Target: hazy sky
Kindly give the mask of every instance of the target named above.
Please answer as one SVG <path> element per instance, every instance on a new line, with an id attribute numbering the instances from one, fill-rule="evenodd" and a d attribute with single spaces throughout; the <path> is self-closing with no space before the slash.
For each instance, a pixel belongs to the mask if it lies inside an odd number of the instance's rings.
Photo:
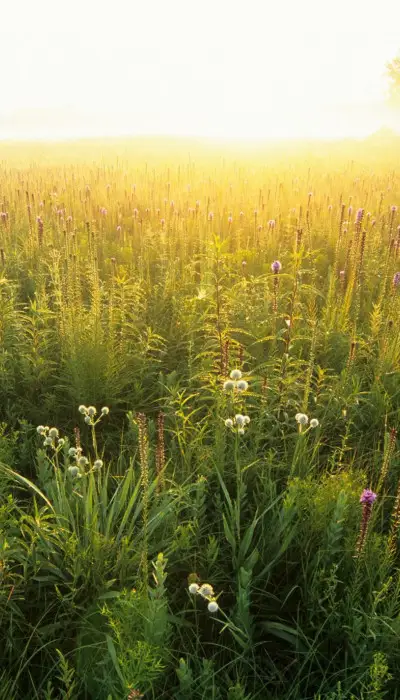
<path id="1" fill-rule="evenodd" d="M 43 0 L 3 0 L 0 27 L 0 137 L 63 136 L 144 133 L 220 136 L 324 136 L 363 135 L 384 123 L 400 129 L 400 118 L 389 113 L 384 106 L 385 64 L 400 48 L 400 0 L 340 0 L 330 3 L 323 0 L 170 0 L 69 0 L 65 3 Z"/>

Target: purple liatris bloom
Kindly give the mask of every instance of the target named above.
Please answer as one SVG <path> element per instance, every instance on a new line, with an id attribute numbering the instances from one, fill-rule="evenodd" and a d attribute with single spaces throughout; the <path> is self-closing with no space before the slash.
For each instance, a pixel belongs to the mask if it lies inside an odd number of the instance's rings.
<path id="1" fill-rule="evenodd" d="M 377 494 L 370 489 L 364 489 L 360 497 L 360 502 L 363 506 L 362 517 L 359 535 L 356 547 L 356 552 L 355 556 L 357 557 L 361 555 L 364 549 L 366 540 L 369 522 L 371 518 L 373 504 L 377 497 Z"/>
<path id="2" fill-rule="evenodd" d="M 399 286 L 400 282 L 400 272 L 396 272 L 393 277 L 393 287 L 396 288 Z"/>
<path id="3" fill-rule="evenodd" d="M 281 271 L 282 267 L 280 261 L 276 260 L 271 264 L 271 269 L 274 274 L 277 274 Z"/>
<path id="4" fill-rule="evenodd" d="M 378 495 L 371 490 L 369 489 L 364 489 L 360 497 L 360 503 L 366 503 L 371 504 L 376 500 L 377 496 Z"/>
<path id="5" fill-rule="evenodd" d="M 391 211 L 393 214 L 397 212 L 397 207 L 396 205 L 392 205 L 391 207 Z"/>
<path id="6" fill-rule="evenodd" d="M 363 208 L 359 208 L 357 211 L 356 218 L 356 223 L 359 224 L 361 223 L 364 215 L 364 210 Z"/>

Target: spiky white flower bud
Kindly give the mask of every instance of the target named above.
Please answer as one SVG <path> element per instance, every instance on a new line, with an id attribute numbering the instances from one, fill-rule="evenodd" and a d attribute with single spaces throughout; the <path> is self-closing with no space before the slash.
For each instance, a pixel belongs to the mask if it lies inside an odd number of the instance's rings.
<path id="1" fill-rule="evenodd" d="M 59 438 L 58 441 L 58 447 L 63 447 L 65 443 L 65 439 L 61 438 Z"/>
<path id="2" fill-rule="evenodd" d="M 109 408 L 106 406 L 104 406 L 101 410 L 101 414 L 104 416 L 109 414 Z"/>
<path id="3" fill-rule="evenodd" d="M 307 425 L 308 421 L 309 420 L 307 415 L 303 413 L 297 413 L 295 417 L 296 421 L 302 426 Z"/>
<path id="4" fill-rule="evenodd" d="M 86 406 L 82 405 L 80 405 L 78 409 L 78 411 L 82 414 L 86 414 L 88 409 L 87 408 Z"/>
<path id="5" fill-rule="evenodd" d="M 92 406 L 89 406 L 87 410 L 88 415 L 92 417 L 96 415 L 97 411 L 96 407 Z"/>
<path id="6" fill-rule="evenodd" d="M 245 432 L 244 428 L 238 428 L 238 433 L 241 437 L 242 436 L 246 433 Z"/>
<path id="7" fill-rule="evenodd" d="M 77 453 L 77 449 L 74 447 L 70 447 L 68 451 L 68 455 L 73 458 L 74 457 L 76 457 Z"/>
<path id="8" fill-rule="evenodd" d="M 193 595 L 197 594 L 199 591 L 200 586 L 196 583 L 191 583 L 188 588 L 189 592 Z"/>
<path id="9" fill-rule="evenodd" d="M 46 430 L 45 426 L 39 425 L 36 430 L 39 435 L 44 435 L 46 431 Z"/>
<path id="10" fill-rule="evenodd" d="M 88 415 L 86 415 L 84 419 L 84 422 L 87 424 L 91 424 L 92 422 L 92 420 L 90 416 Z"/>
<path id="11" fill-rule="evenodd" d="M 311 428 L 315 428 L 318 427 L 319 423 L 318 419 L 314 418 L 310 420 L 310 426 Z"/>
<path id="12" fill-rule="evenodd" d="M 203 583 L 200 587 L 198 591 L 199 594 L 204 597 L 210 597 L 214 595 L 214 591 L 212 586 L 207 583 Z"/>
<path id="13" fill-rule="evenodd" d="M 85 467 L 88 463 L 88 459 L 86 457 L 82 456 L 78 458 L 78 465 L 81 467 Z"/>
<path id="14" fill-rule="evenodd" d="M 226 380 L 228 381 L 225 381 L 223 387 L 224 391 L 230 391 L 234 389 L 235 387 L 235 382 L 230 380 Z"/>
<path id="15" fill-rule="evenodd" d="M 53 427 L 49 429 L 49 437 L 53 438 L 57 438 L 59 434 L 59 432 L 57 428 Z"/>
<path id="16" fill-rule="evenodd" d="M 234 369 L 236 370 L 232 370 L 230 374 L 230 378 L 233 380 L 240 380 L 242 376 L 242 372 L 238 369 Z"/>
<path id="17" fill-rule="evenodd" d="M 215 613 L 217 612 L 219 608 L 218 603 L 214 600 L 213 600 L 209 602 L 207 608 L 208 606 L 208 611 L 211 613 Z"/>
<path id="18" fill-rule="evenodd" d="M 235 422 L 238 427 L 243 427 L 245 424 L 244 416 L 241 414 L 236 414 L 235 417 Z"/>
<path id="19" fill-rule="evenodd" d="M 250 417 L 246 415 L 244 417 L 244 424 L 247 425 L 250 423 Z"/>
<path id="20" fill-rule="evenodd" d="M 229 418 L 228 417 L 225 421 L 225 426 L 228 428 L 233 428 L 233 420 Z"/>
<path id="21" fill-rule="evenodd" d="M 94 469 L 98 470 L 102 468 L 103 466 L 103 461 L 100 459 L 96 459 L 93 465 Z"/>
<path id="22" fill-rule="evenodd" d="M 248 382 L 244 380 L 241 380 L 237 382 L 237 389 L 240 391 L 245 391 L 247 390 L 249 386 Z"/>
<path id="23" fill-rule="evenodd" d="M 67 472 L 73 477 L 77 476 L 79 472 L 79 468 L 76 466 L 69 466 Z"/>
<path id="24" fill-rule="evenodd" d="M 53 445 L 53 439 L 50 437 L 46 437 L 43 443 L 44 446 L 49 446 Z"/>

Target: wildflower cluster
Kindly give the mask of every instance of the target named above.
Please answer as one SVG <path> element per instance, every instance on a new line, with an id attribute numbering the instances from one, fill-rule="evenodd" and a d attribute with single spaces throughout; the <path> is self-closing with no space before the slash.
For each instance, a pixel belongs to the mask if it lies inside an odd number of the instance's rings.
<path id="1" fill-rule="evenodd" d="M 236 369 L 231 371 L 230 375 L 230 379 L 224 382 L 223 389 L 226 391 L 232 391 L 236 389 L 237 391 L 242 392 L 247 390 L 249 386 L 247 381 L 242 378 L 242 372 L 238 369 Z"/>
<path id="2" fill-rule="evenodd" d="M 297 413 L 295 416 L 295 420 L 296 420 L 300 428 L 306 426 L 309 422 L 310 428 L 314 428 L 318 427 L 319 423 L 318 419 L 314 418 L 309 421 L 309 417 L 306 414 L 302 413 Z"/>
<path id="3" fill-rule="evenodd" d="M 59 437 L 59 432 L 58 428 L 39 425 L 37 428 L 37 432 L 39 435 L 44 437 L 43 446 L 46 447 L 51 447 L 55 450 L 61 449 L 65 445 L 65 440 Z"/>
<path id="4" fill-rule="evenodd" d="M 240 435 L 244 435 L 245 431 L 245 426 L 249 424 L 250 420 L 249 416 L 240 414 L 236 414 L 234 419 L 228 418 L 225 420 L 225 425 L 226 427 L 236 431 Z"/>
<path id="5" fill-rule="evenodd" d="M 87 407 L 84 405 L 80 405 L 78 409 L 81 414 L 84 415 L 84 420 L 86 424 L 93 426 L 97 424 L 101 419 L 103 417 L 109 414 L 109 408 L 105 406 L 101 409 L 100 416 L 96 419 L 97 411 L 96 407 L 92 406 Z"/>
<path id="6" fill-rule="evenodd" d="M 209 602 L 207 608 L 210 613 L 214 613 L 218 611 L 219 607 L 217 600 L 215 598 L 215 594 L 213 588 L 211 585 L 212 584 L 204 583 L 200 585 L 196 583 L 191 583 L 188 588 L 189 592 L 193 595 L 199 595 L 203 598 Z"/>

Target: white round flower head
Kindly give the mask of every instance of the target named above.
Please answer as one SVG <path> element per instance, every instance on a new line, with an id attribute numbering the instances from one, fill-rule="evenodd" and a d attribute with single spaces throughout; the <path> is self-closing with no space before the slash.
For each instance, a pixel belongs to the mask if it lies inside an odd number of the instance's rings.
<path id="1" fill-rule="evenodd" d="M 235 422 L 238 427 L 243 427 L 245 424 L 244 416 L 240 414 L 236 414 L 235 417 Z"/>
<path id="2" fill-rule="evenodd" d="M 224 382 L 223 387 L 224 391 L 230 391 L 234 389 L 235 387 L 235 382 L 231 380 L 228 380 Z"/>
<path id="3" fill-rule="evenodd" d="M 78 450 L 74 447 L 70 447 L 68 451 L 68 455 L 71 457 L 76 457 L 77 451 Z"/>
<path id="4" fill-rule="evenodd" d="M 249 386 L 248 382 L 244 380 L 241 380 L 237 382 L 237 389 L 240 391 L 245 391 L 247 390 Z"/>
<path id="5" fill-rule="evenodd" d="M 88 461 L 86 457 L 82 456 L 78 458 L 78 465 L 81 467 L 85 467 L 88 463 Z"/>
<path id="6" fill-rule="evenodd" d="M 38 425 L 36 430 L 39 435 L 44 435 L 46 431 L 46 428 L 44 426 L 40 425 Z"/>
<path id="7" fill-rule="evenodd" d="M 77 476 L 79 472 L 79 468 L 76 466 L 69 466 L 68 469 L 68 473 L 73 477 Z"/>
<path id="8" fill-rule="evenodd" d="M 96 415 L 97 411 L 97 409 L 93 406 L 89 406 L 87 410 L 88 415 L 92 417 Z"/>
<path id="9" fill-rule="evenodd" d="M 58 441 L 58 445 L 59 447 L 63 447 L 65 443 L 65 439 L 61 438 L 59 438 Z"/>
<path id="10" fill-rule="evenodd" d="M 43 444 L 45 446 L 49 446 L 53 445 L 53 439 L 50 437 L 46 437 Z"/>
<path id="11" fill-rule="evenodd" d="M 225 426 L 228 428 L 233 428 L 233 420 L 229 418 L 228 417 L 225 421 Z"/>
<path id="12" fill-rule="evenodd" d="M 92 420 L 90 416 L 88 415 L 87 414 L 84 418 L 84 422 L 87 424 L 91 424 L 92 422 Z"/>
<path id="13" fill-rule="evenodd" d="M 302 426 L 307 425 L 308 421 L 309 420 L 307 415 L 302 413 L 297 413 L 295 417 L 296 421 Z"/>
<path id="14" fill-rule="evenodd" d="M 104 416 L 109 414 L 109 408 L 106 406 L 104 406 L 101 410 L 101 414 Z"/>
<path id="15" fill-rule="evenodd" d="M 52 438 L 54 438 L 58 437 L 59 433 L 58 429 L 54 427 L 51 427 L 49 431 L 49 436 Z"/>
<path id="16" fill-rule="evenodd" d="M 238 434 L 242 436 L 246 433 L 245 432 L 244 428 L 238 428 Z"/>
<path id="17" fill-rule="evenodd" d="M 82 405 L 80 405 L 78 409 L 78 410 L 81 414 L 85 414 L 87 413 L 87 409 L 86 406 Z"/>
<path id="18" fill-rule="evenodd" d="M 244 424 L 247 425 L 250 423 L 250 417 L 246 415 L 244 417 Z"/>
<path id="19" fill-rule="evenodd" d="M 189 592 L 193 595 L 197 594 L 199 591 L 200 586 L 196 583 L 191 583 L 188 588 Z"/>
<path id="20" fill-rule="evenodd" d="M 242 372 L 238 369 L 236 369 L 231 371 L 230 376 L 231 379 L 237 381 L 235 380 L 240 380 L 242 377 Z"/>
<path id="21" fill-rule="evenodd" d="M 204 597 L 210 597 L 214 595 L 214 591 L 212 586 L 207 583 L 205 583 L 200 586 L 198 593 Z"/>
<path id="22" fill-rule="evenodd" d="M 319 423 L 318 419 L 314 418 L 315 419 L 311 419 L 310 423 L 310 427 L 313 428 L 314 428 L 318 427 Z"/>
<path id="23" fill-rule="evenodd" d="M 214 600 L 213 600 L 209 602 L 207 608 L 208 606 L 208 611 L 211 613 L 215 613 L 217 612 L 219 608 L 218 603 Z"/>
<path id="24" fill-rule="evenodd" d="M 98 470 L 102 468 L 103 466 L 103 461 L 100 459 L 96 459 L 93 465 L 94 469 Z"/>

